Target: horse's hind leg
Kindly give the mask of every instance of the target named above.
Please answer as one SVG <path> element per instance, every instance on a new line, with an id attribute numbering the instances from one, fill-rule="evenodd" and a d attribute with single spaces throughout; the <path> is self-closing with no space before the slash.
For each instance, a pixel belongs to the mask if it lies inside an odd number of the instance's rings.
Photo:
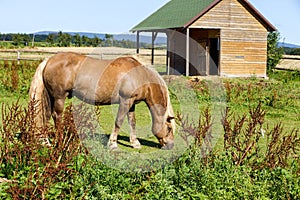
<path id="1" fill-rule="evenodd" d="M 135 109 L 135 104 L 133 104 L 128 113 L 127 112 L 128 122 L 130 126 L 130 142 L 132 147 L 135 148 L 141 148 L 141 145 L 137 138 L 136 131 L 136 124 L 135 111 L 134 113 Z"/>
<path id="2" fill-rule="evenodd" d="M 53 108 L 52 113 L 53 121 L 54 119 L 56 129 L 58 129 L 61 125 L 62 119 L 62 115 L 64 108 L 65 99 L 55 99 L 53 103 Z"/>

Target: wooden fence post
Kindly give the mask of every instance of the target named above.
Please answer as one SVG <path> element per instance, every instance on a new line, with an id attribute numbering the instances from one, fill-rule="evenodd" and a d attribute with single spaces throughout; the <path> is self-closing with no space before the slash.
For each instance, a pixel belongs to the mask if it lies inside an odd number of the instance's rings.
<path id="1" fill-rule="evenodd" d="M 19 66 L 20 62 L 20 58 L 21 60 L 20 55 L 20 51 L 18 49 L 17 54 L 17 63 Z"/>

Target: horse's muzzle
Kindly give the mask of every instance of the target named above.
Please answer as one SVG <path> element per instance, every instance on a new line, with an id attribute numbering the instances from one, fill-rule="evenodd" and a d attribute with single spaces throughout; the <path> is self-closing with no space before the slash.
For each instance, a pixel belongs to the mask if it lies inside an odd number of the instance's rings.
<path id="1" fill-rule="evenodd" d="M 174 142 L 170 142 L 168 143 L 161 147 L 163 148 L 160 149 L 165 150 L 171 150 L 174 146 Z"/>

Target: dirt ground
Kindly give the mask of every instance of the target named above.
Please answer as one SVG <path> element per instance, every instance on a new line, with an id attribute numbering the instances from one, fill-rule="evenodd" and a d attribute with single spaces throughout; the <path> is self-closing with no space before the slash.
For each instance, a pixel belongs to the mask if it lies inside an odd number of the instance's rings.
<path id="1" fill-rule="evenodd" d="M 282 59 L 278 65 L 277 64 L 276 68 L 281 69 L 296 70 L 300 70 L 300 56 L 292 56 L 284 55 Z"/>

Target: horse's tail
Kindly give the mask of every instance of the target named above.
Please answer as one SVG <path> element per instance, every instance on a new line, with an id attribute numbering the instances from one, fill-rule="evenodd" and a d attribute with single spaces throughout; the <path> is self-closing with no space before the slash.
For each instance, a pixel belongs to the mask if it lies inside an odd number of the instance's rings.
<path id="1" fill-rule="evenodd" d="M 44 127 L 46 124 L 48 119 L 47 119 L 51 114 L 51 110 L 50 97 L 46 88 L 45 87 L 43 79 L 43 73 L 44 69 L 46 66 L 48 59 L 45 59 L 38 67 L 32 80 L 29 93 L 30 97 L 30 101 L 33 109 L 34 111 L 34 120 L 37 126 L 40 127 Z"/>

